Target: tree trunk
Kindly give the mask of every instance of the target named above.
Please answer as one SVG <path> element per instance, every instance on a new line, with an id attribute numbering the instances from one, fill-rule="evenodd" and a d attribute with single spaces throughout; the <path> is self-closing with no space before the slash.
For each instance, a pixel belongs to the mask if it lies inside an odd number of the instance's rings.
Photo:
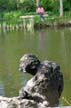
<path id="1" fill-rule="evenodd" d="M 17 9 L 19 9 L 19 0 L 16 0 L 17 5 Z"/>
<path id="2" fill-rule="evenodd" d="M 36 0 L 36 7 L 40 6 L 39 5 L 39 0 Z"/>
<path id="3" fill-rule="evenodd" d="M 63 0 L 60 0 L 60 16 L 63 16 Z"/>

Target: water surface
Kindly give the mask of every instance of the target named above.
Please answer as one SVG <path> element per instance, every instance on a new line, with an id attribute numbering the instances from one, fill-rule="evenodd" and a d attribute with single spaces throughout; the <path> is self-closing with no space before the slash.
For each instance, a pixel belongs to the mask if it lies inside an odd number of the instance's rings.
<path id="1" fill-rule="evenodd" d="M 24 74 L 19 72 L 18 70 L 20 57 L 22 57 L 23 54 L 28 53 L 32 53 L 34 54 L 42 60 L 49 59 L 47 60 L 52 60 L 58 63 L 61 67 L 61 71 L 63 72 L 64 78 L 64 89 L 62 95 L 61 100 L 60 98 L 60 103 L 64 105 L 68 105 L 62 98 L 63 96 L 69 102 L 71 103 L 71 85 L 71 28 L 64 28 L 60 29 L 50 29 L 42 30 L 20 31 L 4 31 L 0 30 L 0 83 L 0 88 L 2 88 L 3 92 L 1 90 L 0 95 L 8 96 L 9 97 L 13 96 L 17 96 L 18 94 L 19 89 L 25 84 L 28 79 L 30 79 L 31 76 L 27 75 L 29 74 L 24 75 Z"/>

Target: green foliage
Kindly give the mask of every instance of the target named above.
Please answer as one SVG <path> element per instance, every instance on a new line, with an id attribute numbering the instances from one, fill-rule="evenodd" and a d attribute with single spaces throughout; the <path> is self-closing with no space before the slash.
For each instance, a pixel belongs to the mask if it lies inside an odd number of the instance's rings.
<path id="1" fill-rule="evenodd" d="M 17 4 L 16 0 L 8 0 L 7 6 L 8 8 L 7 9 L 8 11 L 12 11 L 17 9 Z"/>
<path id="2" fill-rule="evenodd" d="M 4 12 L 2 11 L 7 10 L 8 6 L 7 8 L 8 2 L 8 0 L 0 0 L 0 12 Z"/>
<path id="3" fill-rule="evenodd" d="M 40 3 L 40 5 L 44 7 L 45 11 L 50 11 L 48 10 L 52 11 L 53 9 L 53 5 L 54 1 L 50 0 L 41 0 Z"/>
<path id="4" fill-rule="evenodd" d="M 20 8 L 21 8 L 23 12 L 31 12 L 35 11 L 35 5 L 33 1 L 34 0 L 31 0 L 31 3 L 30 0 L 25 0 L 24 2 L 20 4 Z"/>
<path id="5" fill-rule="evenodd" d="M 29 14 L 27 15 L 36 14 L 36 4 L 36 0 L 22 0 L 22 2 L 19 1 L 21 0 L 0 0 L 0 17 L 3 17 L 2 11 L 3 13 L 6 12 L 7 12 L 7 15 L 6 16 L 4 15 L 5 19 L 7 16 L 10 20 L 12 16 L 14 19 L 15 17 L 16 16 L 19 14 L 19 10 L 21 14 L 21 15 L 25 15 Z M 59 15 L 59 7 L 60 5 L 59 0 L 39 0 L 39 5 L 43 6 L 45 10 L 45 12 L 46 10 L 49 16 L 56 14 L 54 15 Z M 63 5 L 64 13 L 66 11 L 70 11 L 71 9 L 71 0 L 63 0 Z M 13 10 L 14 12 L 15 13 L 12 12 Z M 34 11 L 35 13 L 33 13 Z M 36 17 L 35 19 L 37 19 Z"/>
<path id="6" fill-rule="evenodd" d="M 10 12 L 3 13 L 5 14 L 3 16 L 6 22 L 9 23 L 14 24 L 12 23 L 17 23 L 20 15 L 21 15 L 23 14 L 19 11 L 15 12 L 12 11 Z"/>
<path id="7" fill-rule="evenodd" d="M 66 17 L 71 17 L 71 11 L 65 11 L 64 14 Z"/>
<path id="8" fill-rule="evenodd" d="M 40 16 L 36 15 L 34 18 L 34 22 L 37 23 L 39 23 L 41 21 Z"/>
<path id="9" fill-rule="evenodd" d="M 59 14 L 59 9 L 60 5 L 59 0 L 54 0 L 53 7 L 53 13 L 55 14 Z"/>
<path id="10" fill-rule="evenodd" d="M 68 11 L 71 10 L 71 0 L 63 0 L 64 10 L 64 11 Z"/>
<path id="11" fill-rule="evenodd" d="M 16 0 L 0 0 L 0 10 L 3 11 L 12 11 L 17 9 L 17 5 Z"/>

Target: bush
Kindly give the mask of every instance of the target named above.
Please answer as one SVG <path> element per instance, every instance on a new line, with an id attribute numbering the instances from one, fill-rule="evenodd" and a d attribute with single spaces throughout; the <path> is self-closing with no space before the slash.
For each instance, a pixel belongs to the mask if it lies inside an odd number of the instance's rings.
<path id="1" fill-rule="evenodd" d="M 41 21 L 40 16 L 36 15 L 35 14 L 34 21 L 35 23 L 39 23 Z"/>
<path id="2" fill-rule="evenodd" d="M 19 11 L 14 12 L 16 11 L 10 11 L 12 12 L 8 12 L 4 13 L 3 17 L 7 23 L 9 23 L 13 24 L 17 22 L 18 22 L 19 16 L 23 14 Z"/>

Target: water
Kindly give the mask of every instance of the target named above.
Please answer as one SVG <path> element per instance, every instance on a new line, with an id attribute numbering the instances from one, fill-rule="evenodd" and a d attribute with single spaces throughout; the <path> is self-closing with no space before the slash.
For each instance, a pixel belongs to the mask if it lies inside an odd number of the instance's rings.
<path id="1" fill-rule="evenodd" d="M 19 61 L 23 54 L 28 53 L 32 53 L 39 57 L 39 59 L 44 60 L 46 59 L 55 61 L 56 62 L 61 65 L 61 71 L 63 72 L 64 78 L 64 88 L 60 101 L 60 103 L 64 105 L 69 105 L 61 98 L 64 97 L 70 104 L 71 102 L 71 83 L 71 28 L 64 28 L 60 29 L 52 29 L 40 30 L 34 31 L 36 30 L 26 31 L 13 31 L 9 32 L 3 31 L 1 29 L 0 34 L 0 82 L 1 80 L 0 87 L 0 91 L 2 87 L 3 93 L 2 91 L 0 95 L 8 96 L 9 97 L 13 96 L 17 96 L 18 94 L 19 89 L 25 84 L 28 79 L 30 79 L 31 76 L 27 75 L 29 74 L 24 75 L 24 74 L 19 72 L 18 68 L 19 64 Z"/>

